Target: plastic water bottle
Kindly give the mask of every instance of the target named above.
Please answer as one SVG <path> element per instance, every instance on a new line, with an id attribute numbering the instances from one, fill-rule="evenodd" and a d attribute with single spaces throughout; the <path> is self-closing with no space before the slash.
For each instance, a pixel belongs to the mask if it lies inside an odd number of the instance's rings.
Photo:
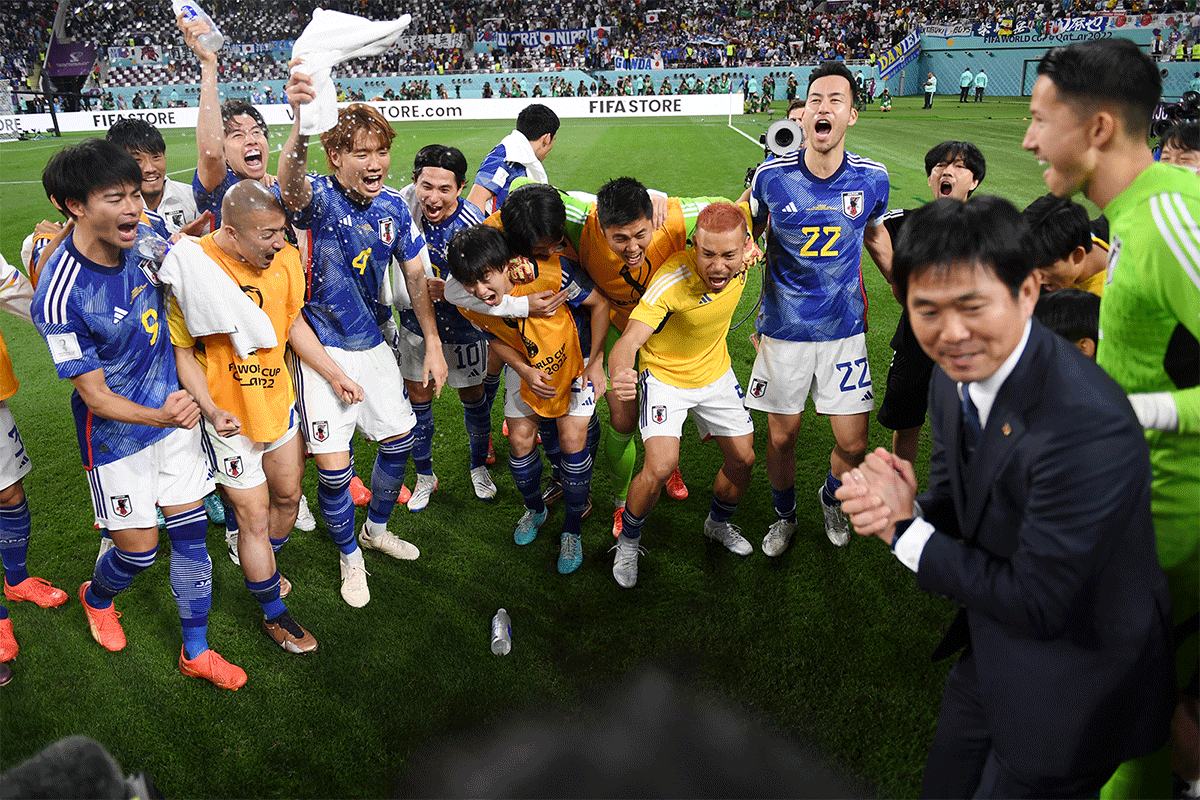
<path id="1" fill-rule="evenodd" d="M 508 613 L 504 608 L 500 608 L 492 619 L 491 626 L 491 651 L 497 655 L 507 655 L 511 649 L 511 621 Z"/>
<path id="2" fill-rule="evenodd" d="M 198 19 L 208 24 L 210 32 L 202 34 L 198 37 L 199 43 L 206 49 L 214 53 L 220 50 L 224 42 L 224 37 L 215 23 L 199 5 L 193 0 L 172 0 L 172 5 L 177 18 L 181 13 L 187 21 Z"/>
<path id="3" fill-rule="evenodd" d="M 134 247 L 136 253 L 143 259 L 153 261 L 156 265 L 161 265 L 167 252 L 171 249 L 171 243 L 155 233 L 151 227 L 144 225 L 139 225 Z"/>

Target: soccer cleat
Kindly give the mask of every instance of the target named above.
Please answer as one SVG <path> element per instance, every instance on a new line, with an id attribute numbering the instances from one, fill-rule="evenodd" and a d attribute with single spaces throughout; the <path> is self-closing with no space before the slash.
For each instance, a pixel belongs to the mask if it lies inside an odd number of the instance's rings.
<path id="1" fill-rule="evenodd" d="M 509 428 L 508 423 L 506 418 L 502 424 L 502 435 L 507 438 L 509 435 Z"/>
<path id="2" fill-rule="evenodd" d="M 644 548 L 640 546 L 640 539 L 631 539 L 618 535 L 617 542 L 609 551 L 615 550 L 616 554 L 614 558 L 613 575 L 617 583 L 624 588 L 632 588 L 636 585 L 638 574 L 638 556 L 646 552 Z"/>
<path id="3" fill-rule="evenodd" d="M 489 440 L 487 454 L 485 458 L 485 465 L 494 465 L 496 462 L 496 456 L 491 435 L 489 433 Z"/>
<path id="4" fill-rule="evenodd" d="M 361 548 L 377 550 L 397 559 L 404 560 L 415 560 L 419 557 L 420 553 L 417 547 L 386 530 L 375 536 L 368 535 L 365 522 L 357 538 Z"/>
<path id="5" fill-rule="evenodd" d="M 679 468 L 677 467 L 667 480 L 666 487 L 667 494 L 671 499 L 679 501 L 686 499 L 689 495 L 689 491 L 682 478 Z"/>
<path id="6" fill-rule="evenodd" d="M 428 475 L 418 474 L 415 486 L 407 503 L 408 510 L 413 513 L 422 511 L 428 506 L 433 492 L 437 490 L 439 484 L 436 475 L 432 473 Z"/>
<path id="7" fill-rule="evenodd" d="M 406 505 L 413 494 L 408 487 L 402 484 L 397 497 L 397 504 Z"/>
<path id="8" fill-rule="evenodd" d="M 233 563 L 240 567 L 240 557 L 238 551 L 238 545 L 239 533 L 236 531 L 227 531 L 225 537 L 228 555 Z"/>
<path id="9" fill-rule="evenodd" d="M 372 496 L 371 490 L 366 487 L 360 477 L 355 474 L 351 479 L 349 486 L 352 501 L 355 506 L 365 506 L 369 504 Z"/>
<path id="10" fill-rule="evenodd" d="M 583 511 L 581 515 L 581 519 L 586 519 L 591 513 L 593 509 L 593 502 L 591 493 L 589 492 L 587 499 L 586 504 Z"/>
<path id="11" fill-rule="evenodd" d="M 102 536 L 101 538 L 96 561 L 97 564 L 104 554 L 115 547 L 115 543 L 111 538 Z"/>
<path id="12" fill-rule="evenodd" d="M 115 609 L 115 605 L 111 605 L 106 609 L 97 609 L 90 606 L 86 600 L 86 592 L 92 581 L 87 581 L 81 585 L 78 594 L 86 616 L 93 638 L 107 650 L 115 652 L 124 648 L 126 644 L 126 638 L 122 627 L 119 621 L 121 614 Z"/>
<path id="13" fill-rule="evenodd" d="M 280 593 L 279 595 L 280 599 L 286 598 L 290 593 L 292 589 L 292 586 L 289 580 L 280 573 Z"/>
<path id="14" fill-rule="evenodd" d="M 312 513 L 305 496 L 302 495 L 299 502 L 297 518 L 294 524 L 294 528 L 306 532 L 314 531 L 316 527 L 316 521 Z"/>
<path id="15" fill-rule="evenodd" d="M 771 525 L 762 543 L 762 550 L 766 556 L 775 557 L 782 554 L 787 548 L 796 530 L 796 523 L 780 519 Z"/>
<path id="16" fill-rule="evenodd" d="M 526 545 L 534 541 L 541 526 L 546 520 L 548 512 L 544 509 L 539 514 L 527 509 L 518 522 L 514 532 L 514 542 L 518 545 Z"/>
<path id="17" fill-rule="evenodd" d="M 343 560 L 339 560 L 341 579 L 341 587 L 340 592 L 345 602 L 353 607 L 360 608 L 366 605 L 371 600 L 366 578 L 369 574 L 365 568 L 365 564 L 361 561 L 355 564 L 348 564 Z"/>
<path id="18" fill-rule="evenodd" d="M 823 512 L 826 534 L 831 543 L 839 547 L 847 545 L 850 539 L 850 530 L 848 520 L 839 504 L 832 506 L 825 505 L 823 486 L 818 489 L 818 500 Z"/>
<path id="19" fill-rule="evenodd" d="M 216 492 L 205 495 L 204 504 L 206 514 L 210 523 L 223 526 L 226 524 L 225 514 L 223 505 Z"/>
<path id="20" fill-rule="evenodd" d="M 4 596 L 8 599 L 14 601 L 32 601 L 42 608 L 48 608 L 60 606 L 68 600 L 67 592 L 52 586 L 48 580 L 38 577 L 29 577 L 14 586 L 9 585 L 6 578 L 4 582 Z"/>
<path id="21" fill-rule="evenodd" d="M 263 617 L 263 632 L 287 652 L 299 654 L 314 652 L 318 649 L 318 642 L 310 633 L 296 622 L 286 610 L 272 622 Z"/>
<path id="22" fill-rule="evenodd" d="M 563 488 L 560 479 L 552 475 L 549 479 L 541 495 L 543 503 L 548 506 L 559 502 L 563 496 Z"/>
<path id="23" fill-rule="evenodd" d="M 470 470 L 470 474 L 472 483 L 476 497 L 481 500 L 492 500 L 496 495 L 498 490 L 486 466 L 481 466 Z"/>
<path id="24" fill-rule="evenodd" d="M 245 671 L 224 659 L 221 655 L 211 648 L 206 649 L 194 659 L 187 659 L 185 650 L 181 647 L 179 666 L 181 673 L 186 676 L 206 679 L 218 687 L 235 691 L 245 685 L 247 678 Z"/>
<path id="25" fill-rule="evenodd" d="M 12 680 L 13 674 L 11 668 L 6 663 L 0 662 L 0 686 L 7 685 Z"/>
<path id="26" fill-rule="evenodd" d="M 715 522 L 710 518 L 706 518 L 703 532 L 705 536 L 719 542 L 732 552 L 739 555 L 745 556 L 753 553 L 753 547 L 740 533 L 740 529 L 728 522 Z"/>
<path id="27" fill-rule="evenodd" d="M 560 554 L 557 563 L 558 572 L 563 575 L 571 574 L 579 568 L 582 563 L 583 557 L 581 535 L 563 532 L 561 536 Z"/>
<path id="28" fill-rule="evenodd" d="M 613 513 L 613 520 L 612 533 L 614 538 L 619 537 L 623 529 L 623 518 L 624 506 L 620 506 L 615 509 Z"/>
<path id="29" fill-rule="evenodd" d="M 165 516 L 161 508 L 156 506 L 156 512 L 157 526 L 160 531 L 166 531 L 166 523 Z"/>
<path id="30" fill-rule="evenodd" d="M 11 660 L 17 656 L 19 649 L 13 629 L 11 617 L 0 620 L 0 662 L 6 662 Z"/>

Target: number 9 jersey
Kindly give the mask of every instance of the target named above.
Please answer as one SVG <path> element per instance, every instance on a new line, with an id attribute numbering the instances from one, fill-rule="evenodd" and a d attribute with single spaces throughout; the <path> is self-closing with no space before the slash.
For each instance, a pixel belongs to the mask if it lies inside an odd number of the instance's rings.
<path id="1" fill-rule="evenodd" d="M 750 207 L 755 224 L 770 220 L 767 242 L 767 270 L 756 328 L 763 335 L 790 341 L 814 342 L 844 339 L 865 332 L 866 296 L 861 267 L 864 228 L 881 223 L 888 206 L 889 182 L 885 165 L 846 151 L 841 165 L 828 179 L 817 178 L 805 167 L 803 150 L 764 162 L 755 173 L 751 186 Z"/>
<path id="2" fill-rule="evenodd" d="M 160 409 L 170 392 L 180 389 L 165 311 L 164 296 L 151 269 L 142 267 L 143 260 L 131 249 L 122 251 L 122 266 L 104 267 L 82 256 L 69 236 L 50 258 L 41 273 L 31 306 L 32 319 L 46 340 L 59 377 L 69 379 L 102 368 L 105 382 L 111 391 L 145 407 Z M 134 454 L 168 435 L 171 430 L 108 420 L 94 415 L 75 391 L 71 399 L 84 468 L 91 469 Z"/>

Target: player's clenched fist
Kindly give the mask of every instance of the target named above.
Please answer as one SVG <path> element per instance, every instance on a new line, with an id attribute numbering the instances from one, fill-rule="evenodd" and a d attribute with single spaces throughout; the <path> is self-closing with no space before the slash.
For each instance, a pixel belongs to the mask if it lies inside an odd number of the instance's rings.
<path id="1" fill-rule="evenodd" d="M 632 401 L 636 399 L 637 386 L 637 374 L 635 370 L 631 368 L 623 368 L 610 377 L 612 390 L 619 400 L 627 402 Z"/>
<path id="2" fill-rule="evenodd" d="M 199 407 L 187 390 L 180 389 L 169 394 L 161 409 L 164 423 L 161 427 L 176 427 L 190 429 L 198 423 L 201 415 Z"/>

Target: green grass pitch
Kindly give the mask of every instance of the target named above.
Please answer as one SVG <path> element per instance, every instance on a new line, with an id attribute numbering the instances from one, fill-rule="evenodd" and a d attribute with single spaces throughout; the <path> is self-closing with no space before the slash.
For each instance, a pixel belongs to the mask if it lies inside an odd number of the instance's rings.
<path id="1" fill-rule="evenodd" d="M 260 611 L 225 552 L 221 528 L 209 531 L 215 582 L 209 641 L 250 676 L 236 694 L 181 675 L 175 666 L 181 639 L 169 586 L 165 535 L 157 563 L 117 600 L 130 645 L 114 655 L 92 642 L 75 590 L 91 573 L 98 543 L 70 416 L 68 382 L 57 380 L 43 342 L 31 326 L 6 315 L 0 323 L 22 385 L 11 405 L 35 467 L 24 483 L 34 518 L 28 568 L 68 591 L 70 602 L 53 611 L 9 602 L 20 650 L 13 683 L 0 691 L 0 768 L 7 768 L 61 737 L 82 732 L 105 744 L 127 772 L 146 769 L 169 797 L 336 797 L 388 795 L 422 748 L 532 708 L 572 719 L 602 701 L 622 676 L 643 663 L 673 664 L 688 687 L 722 695 L 767 726 L 803 740 L 886 797 L 916 795 L 948 663 L 931 664 L 929 655 L 954 611 L 948 602 L 925 595 L 879 541 L 856 539 L 840 550 L 826 541 L 815 493 L 827 470 L 833 439 L 828 422 L 810 413 L 804 421 L 796 459 L 799 533 L 782 558 L 765 558 L 759 544 L 773 516 L 763 461 L 765 418 L 756 414 L 759 466 L 735 519 L 756 549 L 745 559 L 700 536 L 721 454 L 686 427 L 681 468 L 693 494 L 684 503 L 663 498 L 649 519 L 638 587 L 622 591 L 611 578 L 609 480 L 598 465 L 593 483 L 597 510 L 584 524 L 585 563 L 566 579 L 555 572 L 560 505 L 533 544 L 519 549 L 510 538 L 522 504 L 505 466 L 507 446 L 494 419 L 499 497 L 492 505 L 477 502 L 470 489 L 460 403 L 452 390 L 436 402 L 435 465 L 441 488 L 421 515 L 397 508 L 390 527 L 422 548 L 417 562 L 395 562 L 376 552 L 367 556 L 372 601 L 363 609 L 350 609 L 338 595 L 337 554 L 324 530 L 293 534 L 278 563 L 294 585 L 288 608 L 320 640 L 320 652 L 304 657 L 283 653 L 259 631 Z M 546 168 L 557 186 L 594 192 L 608 178 L 630 175 L 676 196 L 740 195 L 744 174 L 763 152 L 719 118 L 565 120 Z M 945 139 L 974 140 L 988 159 L 988 173 L 980 191 L 1002 195 L 1021 207 L 1045 191 L 1035 159 L 1020 149 L 1028 106 L 1018 97 L 961 106 L 946 96 L 930 111 L 920 111 L 920 98 L 900 98 L 888 116 L 867 105 L 847 137 L 848 148 L 888 165 L 892 208 L 913 207 L 929 200 L 922 160 L 927 148 Z M 58 140 L 0 143 L 0 252 L 16 264 L 21 241 L 37 220 L 57 218 L 40 187 L 40 172 L 52 153 L 81 134 Z M 402 186 L 417 148 L 435 142 L 457 145 L 474 168 L 511 125 L 460 121 L 399 126 L 389 185 Z M 877 399 L 882 396 L 898 307 L 870 259 L 864 258 L 872 371 Z M 166 131 L 168 168 L 177 180 L 190 181 L 196 155 L 192 130 Z M 512 613 L 513 651 L 504 658 L 490 654 L 487 623 L 500 605 Z M 754 356 L 750 320 L 729 334 L 735 372 L 745 382 Z M 757 139 L 772 117 L 735 117 L 734 126 Z M 751 313 L 760 280 L 755 274 L 734 321 Z M 368 481 L 375 448 L 362 444 L 357 469 Z M 871 446 L 890 446 L 890 435 L 872 417 Z M 315 512 L 315 470 L 309 469 L 304 489 Z M 324 170 L 322 152 L 314 147 L 310 165 Z M 271 146 L 281 146 L 287 131 L 275 129 Z"/>

